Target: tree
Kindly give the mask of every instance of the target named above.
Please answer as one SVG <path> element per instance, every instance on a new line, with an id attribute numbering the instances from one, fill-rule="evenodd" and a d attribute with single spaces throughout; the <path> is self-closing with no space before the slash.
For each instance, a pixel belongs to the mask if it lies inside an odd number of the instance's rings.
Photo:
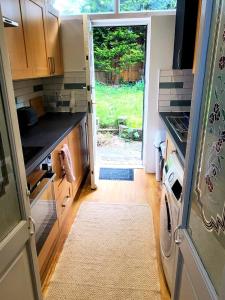
<path id="1" fill-rule="evenodd" d="M 176 7 L 177 0 L 120 0 L 120 10 L 123 11 L 136 11 L 155 10 L 162 10 L 175 9 Z"/>
<path id="2" fill-rule="evenodd" d="M 83 4 L 81 6 L 81 13 L 100 13 L 109 12 L 113 12 L 114 2 L 111 0 L 98 0 L 92 1 L 94 0 L 85 0 Z"/>
<path id="3" fill-rule="evenodd" d="M 103 71 L 112 74 L 112 82 L 117 83 L 120 77 L 121 72 L 128 69 L 131 66 L 144 62 L 145 49 L 146 31 L 146 26 L 137 26 L 133 27 L 116 27 L 94 28 L 94 44 L 95 66 L 96 70 Z"/>

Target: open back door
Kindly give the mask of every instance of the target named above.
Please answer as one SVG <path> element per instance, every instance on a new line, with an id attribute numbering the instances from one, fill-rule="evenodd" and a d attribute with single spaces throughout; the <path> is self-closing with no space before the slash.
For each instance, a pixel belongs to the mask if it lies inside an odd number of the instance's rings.
<path id="1" fill-rule="evenodd" d="M 88 126 L 89 148 L 90 161 L 91 181 L 91 189 L 97 189 L 96 182 L 96 147 L 97 143 L 96 136 L 96 114 L 95 91 L 95 84 L 94 61 L 93 37 L 92 25 L 87 15 L 84 15 L 83 18 L 84 43 L 86 71 L 86 87 L 87 91 L 88 109 Z"/>

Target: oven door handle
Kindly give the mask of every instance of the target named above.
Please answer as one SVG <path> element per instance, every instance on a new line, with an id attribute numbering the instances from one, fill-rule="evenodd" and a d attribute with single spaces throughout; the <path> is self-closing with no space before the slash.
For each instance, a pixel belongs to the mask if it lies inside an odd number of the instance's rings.
<path id="1" fill-rule="evenodd" d="M 37 201 L 40 197 L 43 192 L 48 188 L 50 184 L 52 184 L 54 179 L 56 175 L 55 173 L 52 173 L 52 176 L 50 178 L 46 178 L 46 177 L 42 179 L 35 189 L 30 195 L 31 206 L 33 206 Z M 47 182 L 45 183 L 44 184 L 44 179 L 47 179 Z"/>

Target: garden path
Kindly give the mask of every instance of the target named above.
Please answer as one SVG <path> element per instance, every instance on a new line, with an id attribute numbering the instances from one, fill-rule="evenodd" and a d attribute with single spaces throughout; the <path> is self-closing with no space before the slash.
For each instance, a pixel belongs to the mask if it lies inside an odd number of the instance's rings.
<path id="1" fill-rule="evenodd" d="M 142 158 L 141 160 L 142 152 L 142 142 L 138 141 L 126 141 L 120 138 L 116 135 L 108 134 L 102 134 L 98 133 L 97 161 L 99 166 L 107 166 L 111 165 L 122 166 L 137 166 L 142 167 Z"/>

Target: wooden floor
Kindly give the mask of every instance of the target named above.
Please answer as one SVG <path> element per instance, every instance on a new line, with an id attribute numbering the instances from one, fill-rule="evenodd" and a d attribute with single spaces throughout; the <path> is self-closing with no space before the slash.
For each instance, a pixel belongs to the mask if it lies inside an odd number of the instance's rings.
<path id="1" fill-rule="evenodd" d="M 73 205 L 73 212 L 65 224 L 66 228 L 60 238 L 57 248 L 57 252 L 52 262 L 45 281 L 43 285 L 43 293 L 45 293 L 47 289 L 49 281 L 54 271 L 55 266 L 61 252 L 69 230 L 73 223 L 75 217 L 80 205 L 84 201 L 95 201 L 115 203 L 149 203 L 152 209 L 157 249 L 157 256 L 161 290 L 161 296 L 162 300 L 169 300 L 170 297 L 164 276 L 160 258 L 159 233 L 160 220 L 159 215 L 161 190 L 160 185 L 155 180 L 155 176 L 151 174 L 147 174 L 141 169 L 135 169 L 135 177 L 134 181 L 109 181 L 101 180 L 97 182 L 98 189 L 94 191 L 90 190 L 89 180 L 87 180 L 79 196 L 75 201 Z"/>

